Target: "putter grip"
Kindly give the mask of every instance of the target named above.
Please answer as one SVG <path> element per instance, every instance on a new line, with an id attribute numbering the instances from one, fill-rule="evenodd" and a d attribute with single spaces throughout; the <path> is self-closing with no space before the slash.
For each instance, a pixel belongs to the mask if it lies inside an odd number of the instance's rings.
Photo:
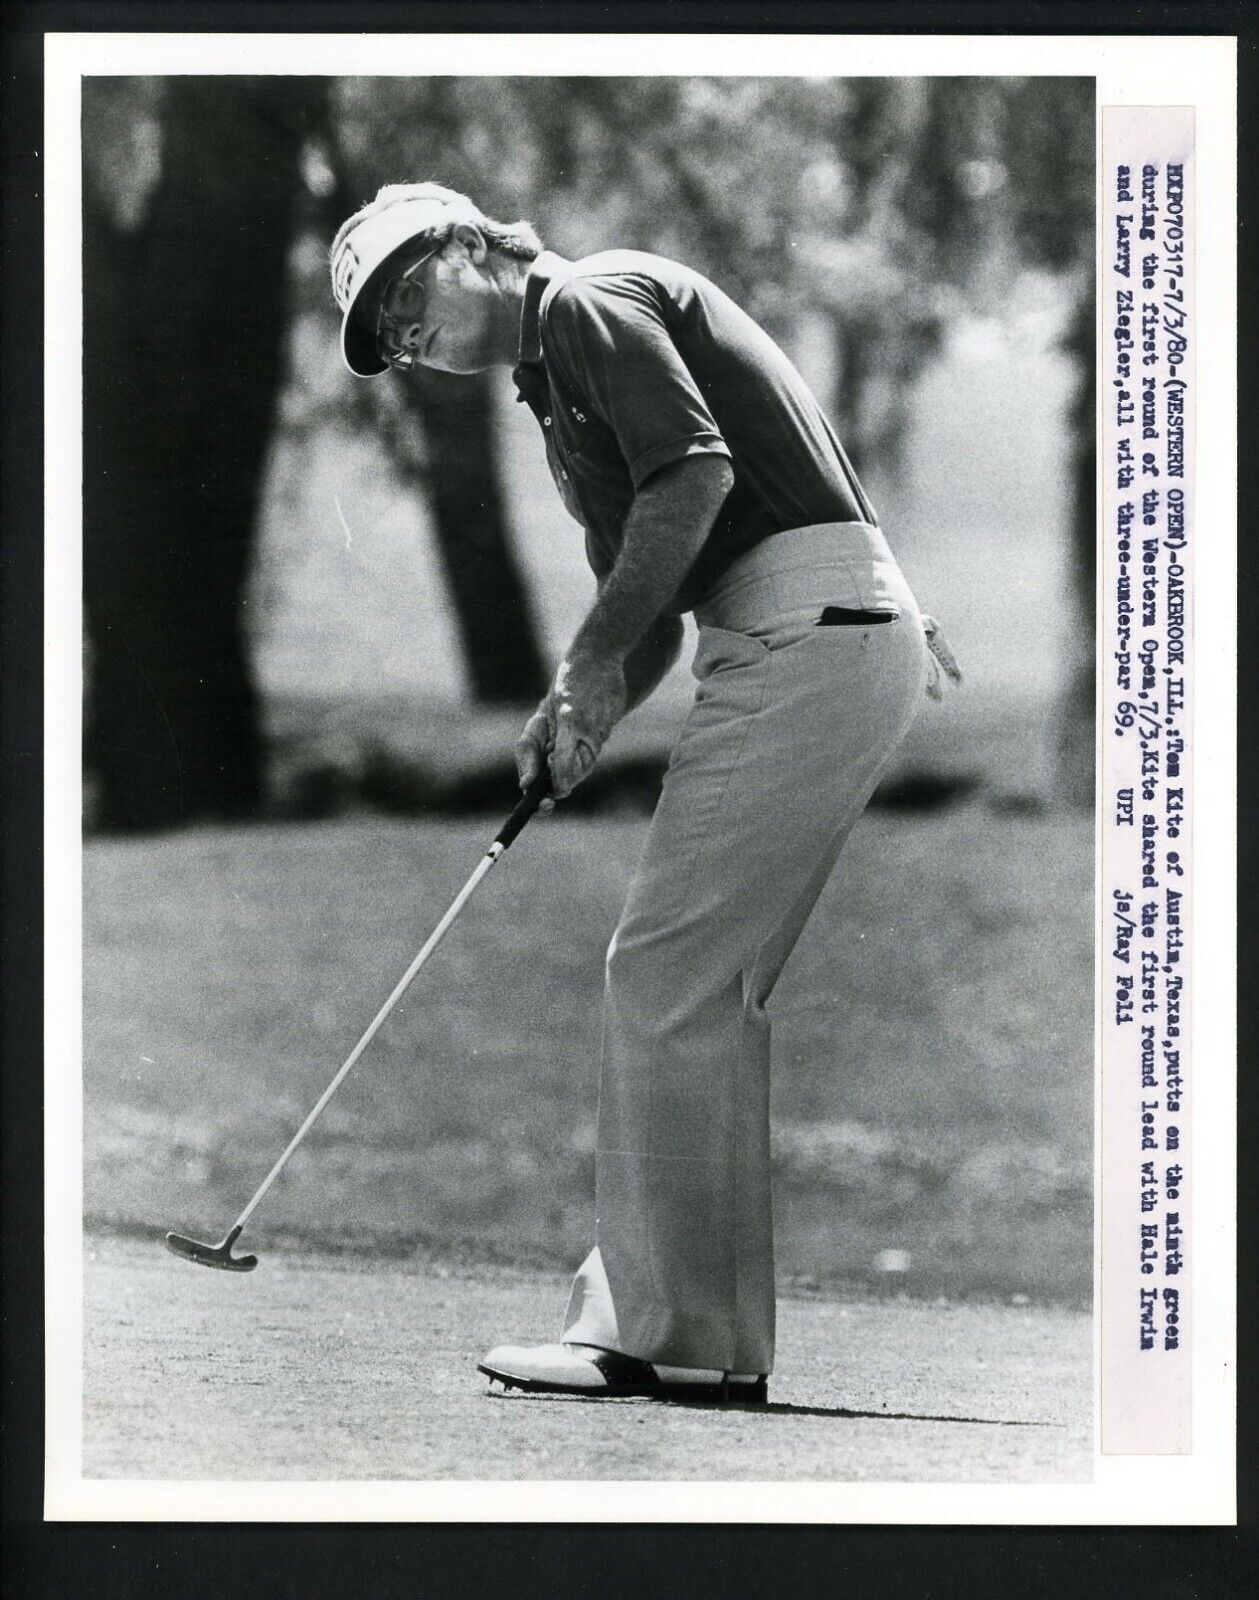
<path id="1" fill-rule="evenodd" d="M 536 811 L 542 800 L 547 797 L 550 787 L 550 776 L 544 763 L 536 777 L 524 792 L 519 802 L 499 832 L 494 842 L 507 850 Z"/>

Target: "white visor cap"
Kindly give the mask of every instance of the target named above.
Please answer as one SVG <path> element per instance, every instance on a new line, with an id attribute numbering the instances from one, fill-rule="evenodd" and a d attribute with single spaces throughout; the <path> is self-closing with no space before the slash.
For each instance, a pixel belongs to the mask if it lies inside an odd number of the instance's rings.
<path id="1" fill-rule="evenodd" d="M 389 368 L 376 351 L 374 334 L 364 329 L 353 315 L 356 304 L 380 266 L 407 241 L 427 235 L 435 228 L 463 221 L 479 226 L 485 218 L 467 197 L 453 195 L 449 201 L 434 196 L 400 201 L 366 218 L 346 235 L 330 264 L 336 302 L 342 313 L 341 350 L 347 368 L 358 377 L 378 376 Z"/>

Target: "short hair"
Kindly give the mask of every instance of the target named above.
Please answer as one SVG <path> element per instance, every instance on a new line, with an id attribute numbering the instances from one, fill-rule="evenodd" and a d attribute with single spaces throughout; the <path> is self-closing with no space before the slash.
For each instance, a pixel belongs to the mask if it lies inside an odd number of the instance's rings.
<path id="1" fill-rule="evenodd" d="M 524 220 L 507 225 L 485 216 L 469 197 L 436 182 L 386 184 L 379 189 L 374 199 L 363 206 L 341 225 L 332 244 L 330 256 L 334 261 L 344 239 L 363 220 L 401 202 L 430 199 L 447 209 L 447 214 L 415 237 L 436 245 L 445 245 L 457 224 L 468 223 L 477 227 L 490 247 L 503 255 L 525 261 L 532 261 L 542 252 L 543 245 L 533 225 Z"/>

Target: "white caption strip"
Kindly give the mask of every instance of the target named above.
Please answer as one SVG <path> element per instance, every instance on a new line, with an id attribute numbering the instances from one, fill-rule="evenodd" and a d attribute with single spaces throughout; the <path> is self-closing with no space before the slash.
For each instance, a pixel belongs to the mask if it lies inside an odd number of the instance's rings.
<path id="1" fill-rule="evenodd" d="M 1194 116 L 1192 108 L 1128 107 L 1103 110 L 1099 249 L 1101 550 L 1099 599 L 1102 609 L 1099 936 L 1102 1058 L 1100 1293 L 1102 1454 L 1175 1455 L 1192 1450 L 1190 1334 L 1192 1265 L 1189 1019 L 1191 706 L 1191 580 L 1194 537 L 1192 424 L 1195 329 L 1193 298 Z"/>

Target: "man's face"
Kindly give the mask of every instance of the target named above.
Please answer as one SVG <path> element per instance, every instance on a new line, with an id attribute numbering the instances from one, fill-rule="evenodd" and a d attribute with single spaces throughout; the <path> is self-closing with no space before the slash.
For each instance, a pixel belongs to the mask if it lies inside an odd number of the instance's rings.
<path id="1" fill-rule="evenodd" d="M 380 356 L 396 367 L 422 366 L 460 374 L 480 372 L 498 360 L 492 336 L 496 317 L 501 316 L 501 298 L 486 268 L 488 250 L 478 230 L 461 224 L 445 244 L 435 248 L 422 240 L 400 253 L 384 275 L 381 285 L 363 296 L 356 311 L 364 327 L 376 337 Z"/>

